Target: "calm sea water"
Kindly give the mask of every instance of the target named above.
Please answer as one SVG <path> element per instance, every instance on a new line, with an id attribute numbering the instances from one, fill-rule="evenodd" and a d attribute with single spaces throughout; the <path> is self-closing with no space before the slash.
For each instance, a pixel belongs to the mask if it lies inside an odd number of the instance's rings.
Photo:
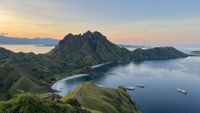
<path id="1" fill-rule="evenodd" d="M 128 92 L 139 107 L 143 113 L 200 113 L 200 106 L 199 108 L 200 102 L 200 57 L 187 57 L 189 58 L 170 60 L 144 61 L 145 62 L 131 62 L 127 64 L 111 64 L 95 69 L 97 73 L 93 76 L 82 75 L 84 76 L 78 75 L 77 77 L 66 79 L 56 83 L 53 87 L 58 90 L 62 90 L 61 91 L 60 95 L 64 95 L 68 93 L 68 92 L 72 90 L 80 84 L 87 81 L 92 81 L 96 83 L 105 87 L 117 88 L 120 85 L 127 87 L 130 86 L 136 86 L 138 83 L 146 85 L 144 89 L 138 88 L 134 91 L 128 91 Z M 176 91 L 177 88 L 183 88 L 188 90 L 188 94 L 184 95 Z"/>
<path id="2" fill-rule="evenodd" d="M 14 52 L 26 52 L 24 53 L 33 52 L 36 54 L 42 53 L 46 53 L 53 49 L 55 47 L 53 46 L 36 45 L 14 45 L 4 44 L 0 44 L 0 47 L 3 47 L 10 50 Z"/>

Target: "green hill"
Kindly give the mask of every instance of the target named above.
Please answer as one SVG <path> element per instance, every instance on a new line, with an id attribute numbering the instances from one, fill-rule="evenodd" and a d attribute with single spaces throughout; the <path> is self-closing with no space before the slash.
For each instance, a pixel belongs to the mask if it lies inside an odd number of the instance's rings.
<path id="1" fill-rule="evenodd" d="M 164 59 L 168 59 L 183 58 L 188 56 L 188 55 L 172 47 L 155 47 L 157 48 L 147 49 L 137 49 L 132 52 L 132 59 L 135 60 L 155 60 Z"/>
<path id="2" fill-rule="evenodd" d="M 12 55 L 9 56 L 1 61 L 0 68 L 0 92 L 0 98 L 9 98 L 16 94 L 24 92 L 36 92 L 41 93 L 45 92 L 50 91 L 49 85 L 47 81 L 47 80 L 44 79 L 48 77 L 47 71 L 48 72 L 49 67 L 48 69 L 44 64 L 45 64 L 45 60 L 42 59 L 41 60 L 39 55 L 36 55 L 32 53 L 24 54 L 26 53 L 15 53 L 11 52 Z M 39 61 L 38 63 L 38 59 L 40 59 Z"/>
<path id="3" fill-rule="evenodd" d="M 92 112 L 93 113 L 139 113 L 139 111 L 137 109 L 135 104 L 131 101 L 130 97 L 127 93 L 125 89 L 122 87 L 117 88 L 119 89 L 115 89 L 105 88 L 99 87 L 92 83 L 85 83 L 83 84 L 67 95 L 61 100 L 64 102 L 66 102 L 71 99 L 76 99 L 79 101 L 83 108 L 84 108 Z"/>
<path id="4" fill-rule="evenodd" d="M 8 101 L 1 101 L 0 104 L 0 113 L 89 113 L 91 112 L 81 109 L 81 107 L 74 106 L 70 104 L 66 103 L 55 102 L 48 100 L 43 99 L 38 96 L 39 95 L 27 94 L 22 94 Z"/>
<path id="5" fill-rule="evenodd" d="M 119 87 L 118 89 L 105 88 L 99 87 L 92 83 L 84 83 L 78 87 L 73 91 L 69 94 L 64 97 L 60 100 L 51 100 L 41 95 L 30 94 L 30 93 L 21 94 L 7 101 L 0 101 L 0 113 L 140 113 L 136 107 L 136 106 L 132 101 L 130 97 L 126 91 L 123 87 Z"/>
<path id="6" fill-rule="evenodd" d="M 83 73 L 87 73 L 90 71 L 89 67 L 97 64 L 109 62 L 127 62 L 137 60 L 146 60 L 169 59 L 187 57 L 187 55 L 179 51 L 172 47 L 163 47 L 144 50 L 138 49 L 134 51 L 130 51 L 124 48 L 119 47 L 111 42 L 104 36 L 98 32 L 88 32 L 78 35 L 69 34 L 62 40 L 59 43 L 53 50 L 46 54 L 41 54 L 37 55 L 33 53 L 15 53 L 11 51 L 1 48 L 0 49 L 0 98 L 7 99 L 17 94 L 25 92 L 36 92 L 40 93 L 47 92 L 51 91 L 50 86 L 56 81 L 62 78 L 76 74 Z"/>
<path id="7" fill-rule="evenodd" d="M 124 48 L 120 48 L 120 47 L 112 43 L 104 36 L 101 33 L 97 32 L 91 33 L 93 32 L 88 31 L 82 35 L 81 34 L 77 35 L 69 34 L 68 35 L 64 37 L 64 39 L 59 42 L 58 46 L 55 47 L 49 54 L 50 57 L 56 59 L 60 60 L 65 61 L 71 64 L 71 65 L 75 65 L 80 64 L 78 65 L 80 68 L 88 65 L 92 65 L 101 63 L 106 62 L 110 62 L 117 61 L 126 60 L 128 55 L 131 54 L 129 53 L 131 52 Z"/>
<path id="8" fill-rule="evenodd" d="M 85 33 L 77 35 L 69 34 L 64 37 L 64 39 L 59 42 L 58 46 L 56 46 L 53 50 L 48 53 L 48 56 L 52 59 L 60 61 L 65 62 L 71 66 L 73 66 L 76 68 L 80 68 L 97 64 L 109 62 L 125 62 L 135 60 L 150 60 L 155 59 L 153 60 L 164 59 L 170 59 L 187 57 L 187 55 L 180 51 L 172 47 L 158 47 L 150 49 L 144 49 L 146 50 L 141 49 L 137 49 L 134 51 L 130 51 L 125 48 L 122 47 L 122 48 L 114 44 L 108 40 L 105 36 L 98 32 L 91 32 L 89 31 Z"/>

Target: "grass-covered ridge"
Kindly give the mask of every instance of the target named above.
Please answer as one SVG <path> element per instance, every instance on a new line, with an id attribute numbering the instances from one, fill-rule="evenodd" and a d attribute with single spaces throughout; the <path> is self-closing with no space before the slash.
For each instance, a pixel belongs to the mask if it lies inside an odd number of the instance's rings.
<path id="1" fill-rule="evenodd" d="M 51 98 L 46 98 L 51 96 L 49 94 L 45 94 L 39 95 L 28 93 L 21 94 L 7 101 L 0 101 L 0 113 L 140 113 L 135 105 L 126 91 L 122 86 L 117 89 L 106 88 L 97 86 L 95 84 L 91 83 L 88 82 L 81 85 L 64 97 L 59 100 L 51 100 Z"/>
<path id="2" fill-rule="evenodd" d="M 46 100 L 42 98 L 38 95 L 36 95 L 28 93 L 29 94 L 23 94 L 19 95 L 16 97 L 8 101 L 0 101 L 0 113 L 90 113 L 89 111 L 81 109 L 81 107 L 74 106 L 68 103 L 64 103 L 56 102 L 50 100 Z"/>
<path id="3" fill-rule="evenodd" d="M 118 89 L 105 88 L 99 87 L 92 83 L 84 83 L 78 87 L 73 91 L 64 97 L 63 97 L 62 101 L 65 102 L 66 102 L 71 99 L 76 99 L 80 102 L 81 106 L 90 111 L 93 113 L 139 113 L 139 112 L 136 107 L 136 106 L 132 101 L 130 98 L 130 97 L 126 91 L 123 87 L 119 87 Z"/>

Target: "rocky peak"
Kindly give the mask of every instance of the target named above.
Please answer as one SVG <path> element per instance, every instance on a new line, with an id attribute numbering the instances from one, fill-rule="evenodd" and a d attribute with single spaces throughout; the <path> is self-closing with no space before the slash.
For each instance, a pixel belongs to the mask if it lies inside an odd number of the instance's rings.
<path id="1" fill-rule="evenodd" d="M 80 49 L 84 44 L 84 48 L 86 45 L 91 46 L 93 47 L 98 45 L 99 44 L 109 43 L 109 42 L 106 38 L 105 36 L 104 36 L 100 33 L 96 31 L 94 32 L 88 31 L 82 34 L 77 34 L 79 35 L 75 34 L 75 35 L 71 33 L 67 34 L 64 38 L 64 39 L 60 41 L 56 49 L 56 51 L 59 47 L 59 49 L 63 48 L 61 49 L 66 49 L 71 51 L 72 49 L 73 51 L 76 50 Z"/>
<path id="2" fill-rule="evenodd" d="M 75 61 L 78 62 L 86 64 L 95 64 L 105 62 L 121 60 L 124 60 L 123 56 L 127 55 L 129 52 L 128 50 L 124 49 L 123 49 L 106 39 L 106 37 L 99 32 L 95 31 L 95 32 L 88 31 L 84 33 L 77 35 L 70 34 L 66 35 L 64 39 L 60 41 L 59 45 L 50 52 L 49 55 L 50 55 L 57 58 L 62 58 L 65 60 L 70 61 L 68 60 L 73 61 L 70 59 L 74 58 Z"/>
<path id="3" fill-rule="evenodd" d="M 65 42 L 70 42 L 80 40 L 94 39 L 97 40 L 95 39 L 100 39 L 104 40 L 107 38 L 99 32 L 95 31 L 95 32 L 88 31 L 82 34 L 80 34 L 76 35 L 78 34 L 75 35 L 71 33 L 67 34 L 64 38 L 64 39 L 60 41 L 60 43 Z"/>

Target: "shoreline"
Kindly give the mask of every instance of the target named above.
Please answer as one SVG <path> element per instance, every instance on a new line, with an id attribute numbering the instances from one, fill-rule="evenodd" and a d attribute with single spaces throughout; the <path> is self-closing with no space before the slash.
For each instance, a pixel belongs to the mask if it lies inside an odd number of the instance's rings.
<path id="1" fill-rule="evenodd" d="M 69 77 L 64 78 L 55 82 L 51 87 L 51 89 L 57 92 L 60 92 L 61 88 L 59 85 L 63 82 L 67 80 L 69 80 L 81 77 L 90 76 L 90 74 L 76 74 L 78 75 L 73 75 Z"/>
<path id="2" fill-rule="evenodd" d="M 93 69 L 104 66 L 113 62 L 106 62 L 108 63 L 103 63 L 91 66 L 89 66 Z"/>
<path id="3" fill-rule="evenodd" d="M 74 74 L 76 75 L 72 75 L 69 77 L 64 78 L 57 81 L 51 85 L 51 89 L 57 92 L 59 92 L 61 89 L 61 87 L 59 87 L 59 84 L 64 81 L 73 79 L 81 77 L 90 76 L 90 74 Z M 91 66 L 89 67 L 93 69 L 101 67 L 111 63 L 112 62 L 106 62 L 108 63 L 103 63 Z"/>

